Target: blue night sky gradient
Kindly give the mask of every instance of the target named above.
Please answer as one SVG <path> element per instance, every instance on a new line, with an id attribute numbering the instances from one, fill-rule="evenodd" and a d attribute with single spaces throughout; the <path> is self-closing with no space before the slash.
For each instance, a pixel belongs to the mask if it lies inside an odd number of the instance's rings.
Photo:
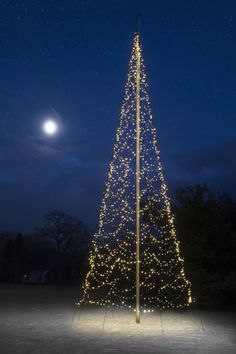
<path id="1" fill-rule="evenodd" d="M 171 194 L 178 185 L 206 182 L 215 189 L 228 191 L 235 199 L 236 147 L 235 131 L 236 127 L 236 1 L 231 1 L 137 0 L 49 1 L 2 1 L 0 5 L 0 207 L 0 230 L 10 230 L 31 231 L 41 223 L 43 214 L 53 209 L 62 209 L 95 227 L 109 164 L 127 75 L 128 64 L 135 27 L 135 14 L 142 14 L 141 33 L 144 59 L 146 65 L 155 124 L 157 128 L 163 166 Z M 47 137 L 42 133 L 41 126 L 45 118 L 51 116 L 60 123 L 60 133 L 53 137 Z"/>

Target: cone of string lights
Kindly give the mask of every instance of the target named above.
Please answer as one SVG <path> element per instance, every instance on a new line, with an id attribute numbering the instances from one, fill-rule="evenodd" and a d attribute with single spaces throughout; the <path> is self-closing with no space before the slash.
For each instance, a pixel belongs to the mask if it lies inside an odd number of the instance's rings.
<path id="1" fill-rule="evenodd" d="M 83 287 L 83 297 L 80 303 L 126 307 L 130 307 L 137 311 L 151 311 L 157 308 L 181 308 L 191 305 L 191 285 L 185 276 L 184 261 L 180 253 L 180 248 L 176 233 L 161 162 L 156 129 L 153 124 L 153 120 L 148 93 L 148 87 L 141 47 L 139 32 L 135 32 L 123 102 L 121 108 L 119 124 L 117 129 L 112 159 L 110 163 L 108 175 L 100 211 L 98 228 L 93 239 L 93 245 L 89 260 L 89 270 L 86 276 Z"/>

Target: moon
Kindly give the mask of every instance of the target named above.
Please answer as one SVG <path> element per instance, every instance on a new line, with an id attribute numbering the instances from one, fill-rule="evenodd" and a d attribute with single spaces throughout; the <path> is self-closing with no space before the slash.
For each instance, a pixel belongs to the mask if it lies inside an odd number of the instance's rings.
<path id="1" fill-rule="evenodd" d="M 57 133 L 58 129 L 58 125 L 56 121 L 52 119 L 50 119 L 46 120 L 43 124 L 43 131 L 48 135 L 53 135 Z"/>

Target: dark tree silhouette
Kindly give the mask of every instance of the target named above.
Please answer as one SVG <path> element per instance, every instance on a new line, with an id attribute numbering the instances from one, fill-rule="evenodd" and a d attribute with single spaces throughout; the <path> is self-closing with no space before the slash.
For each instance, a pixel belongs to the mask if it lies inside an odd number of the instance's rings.
<path id="1" fill-rule="evenodd" d="M 185 258 L 187 274 L 192 282 L 193 295 L 194 295 L 198 304 L 205 305 L 216 305 L 227 301 L 235 296 L 236 292 L 236 206 L 234 201 L 226 193 L 218 194 L 209 189 L 206 185 L 198 185 L 194 187 L 188 186 L 177 189 L 176 194 L 177 203 L 175 207 L 176 217 L 177 234 L 182 246 L 182 250 Z"/>
<path id="2" fill-rule="evenodd" d="M 26 255 L 25 244 L 23 235 L 19 233 L 20 234 L 14 235 L 6 235 L 6 240 L 3 247 L 2 256 L 0 276 L 1 281 L 14 283 L 15 282 L 19 282 L 21 278 L 22 273 L 26 270 Z"/>
<path id="3" fill-rule="evenodd" d="M 57 255 L 50 263 L 49 276 L 49 282 L 55 283 L 72 284 L 80 284 L 87 268 L 87 261 L 88 255 L 91 245 L 91 232 L 85 223 L 67 214 L 63 211 L 52 211 L 45 215 L 45 221 L 43 227 L 36 230 L 36 235 L 41 239 L 52 241 L 55 244 Z"/>
<path id="4" fill-rule="evenodd" d="M 55 242 L 56 248 L 59 255 L 63 253 L 66 248 L 68 243 L 70 243 L 73 238 L 79 240 L 81 235 L 84 224 L 80 221 L 67 214 L 63 211 L 52 211 L 45 215 L 45 221 L 43 227 L 36 230 L 36 234 L 40 237 L 50 239 Z"/>

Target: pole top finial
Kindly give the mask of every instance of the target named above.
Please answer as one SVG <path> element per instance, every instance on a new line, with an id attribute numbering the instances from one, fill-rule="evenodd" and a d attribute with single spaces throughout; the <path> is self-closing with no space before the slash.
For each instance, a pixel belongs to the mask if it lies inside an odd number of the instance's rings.
<path id="1" fill-rule="evenodd" d="M 140 34 L 140 20 L 141 16 L 140 15 L 136 15 L 136 32 L 139 36 Z"/>

